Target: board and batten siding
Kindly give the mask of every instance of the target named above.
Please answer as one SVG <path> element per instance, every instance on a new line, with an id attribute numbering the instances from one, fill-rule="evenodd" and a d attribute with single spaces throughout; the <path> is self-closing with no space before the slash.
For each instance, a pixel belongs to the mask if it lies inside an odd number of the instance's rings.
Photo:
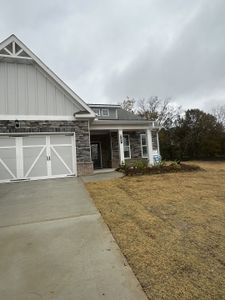
<path id="1" fill-rule="evenodd" d="M 71 116 L 80 110 L 79 104 L 75 103 L 71 97 L 53 80 L 41 69 L 37 65 L 33 64 L 12 63 L 6 62 L 0 62 L 0 115 L 42 115 Z"/>

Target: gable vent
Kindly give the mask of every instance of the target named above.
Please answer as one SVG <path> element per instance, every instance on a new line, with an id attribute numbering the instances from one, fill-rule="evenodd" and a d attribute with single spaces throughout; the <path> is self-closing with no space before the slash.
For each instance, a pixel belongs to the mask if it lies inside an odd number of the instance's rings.
<path id="1" fill-rule="evenodd" d="M 12 42 L 11 42 L 6 46 L 2 49 L 0 51 L 0 56 L 5 57 L 12 57 L 17 58 L 15 57 L 25 58 L 29 58 L 30 60 L 30 56 L 14 41 Z"/>

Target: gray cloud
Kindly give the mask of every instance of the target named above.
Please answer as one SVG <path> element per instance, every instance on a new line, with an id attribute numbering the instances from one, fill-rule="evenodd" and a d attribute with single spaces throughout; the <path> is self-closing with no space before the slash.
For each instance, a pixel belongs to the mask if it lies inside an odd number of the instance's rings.
<path id="1" fill-rule="evenodd" d="M 35 53 L 83 98 L 88 102 L 117 102 L 122 100 L 127 96 L 139 98 L 155 95 L 162 97 L 170 97 L 179 104 L 185 107 L 197 107 L 208 109 L 214 103 L 225 103 L 225 34 L 225 2 L 221 0 L 182 1 L 178 0 L 116 0 L 112 1 L 90 0 L 48 0 L 30 1 L 26 0 L 16 1 L 0 1 L 0 39 L 4 39 L 13 32 L 27 44 Z"/>

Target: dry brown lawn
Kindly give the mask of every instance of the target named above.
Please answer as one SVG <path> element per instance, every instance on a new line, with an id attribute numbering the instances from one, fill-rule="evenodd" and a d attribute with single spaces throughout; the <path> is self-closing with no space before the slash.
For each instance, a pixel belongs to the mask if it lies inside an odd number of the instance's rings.
<path id="1" fill-rule="evenodd" d="M 86 185 L 97 206 L 133 270 L 140 282 L 149 299 L 216 299 L 214 300 L 225 299 L 225 162 L 206 162 L 198 164 L 207 171 L 132 177 L 126 177 L 108 181 L 87 183 Z"/>

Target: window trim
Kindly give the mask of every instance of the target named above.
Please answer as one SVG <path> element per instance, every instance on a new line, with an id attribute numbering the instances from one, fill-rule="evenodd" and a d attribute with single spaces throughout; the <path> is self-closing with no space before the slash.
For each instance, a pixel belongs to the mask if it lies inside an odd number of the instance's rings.
<path id="1" fill-rule="evenodd" d="M 148 158 L 148 149 L 147 138 L 146 134 L 140 134 L 140 140 L 141 148 L 141 152 L 142 158 Z M 145 156 L 143 152 L 143 147 L 147 147 L 147 153 Z M 143 144 L 142 137 L 145 136 L 146 142 L 146 144 Z"/>
<path id="2" fill-rule="evenodd" d="M 124 159 L 131 159 L 131 154 L 130 139 L 130 135 L 128 134 L 123 134 L 123 141 L 124 155 Z M 124 137 L 127 136 L 128 138 L 128 146 L 125 146 L 124 143 Z M 129 150 L 129 157 L 125 157 L 125 148 L 128 148 Z"/>
<path id="3" fill-rule="evenodd" d="M 109 109 L 108 108 L 104 108 L 101 110 L 102 116 L 107 117 L 105 116 L 109 116 Z M 104 111 L 108 113 L 106 114 L 102 113 L 105 112 Z"/>

